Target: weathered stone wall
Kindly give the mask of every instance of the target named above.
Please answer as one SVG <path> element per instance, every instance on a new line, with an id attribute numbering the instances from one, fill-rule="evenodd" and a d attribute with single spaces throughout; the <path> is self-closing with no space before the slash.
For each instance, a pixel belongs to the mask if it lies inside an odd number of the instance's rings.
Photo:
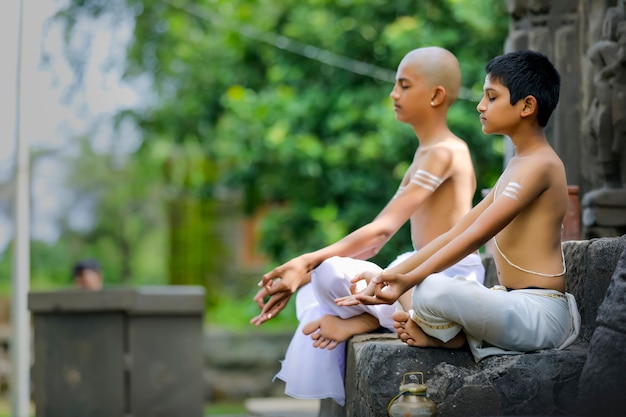
<path id="1" fill-rule="evenodd" d="M 620 262 L 613 276 L 605 297 L 598 310 L 596 325 L 590 344 L 589 354 L 582 371 L 579 384 L 579 394 L 580 414 L 591 416 L 619 416 L 626 415 L 626 407 L 623 403 L 623 396 L 626 390 L 626 248 L 621 256 Z"/>

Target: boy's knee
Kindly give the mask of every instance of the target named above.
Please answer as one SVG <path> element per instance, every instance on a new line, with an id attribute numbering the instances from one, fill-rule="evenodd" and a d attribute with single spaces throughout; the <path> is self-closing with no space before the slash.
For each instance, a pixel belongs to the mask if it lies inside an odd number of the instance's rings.
<path id="1" fill-rule="evenodd" d="M 318 297 L 321 296 L 328 295 L 333 298 L 335 297 L 344 295 L 345 289 L 349 288 L 350 284 L 341 267 L 342 259 L 341 257 L 331 257 L 320 264 L 314 271 L 312 277 L 312 283 Z"/>
<path id="2" fill-rule="evenodd" d="M 313 272 L 314 276 L 317 276 L 317 279 L 322 279 L 327 276 L 337 275 L 340 271 L 339 266 L 341 262 L 341 257 L 334 256 L 325 260 L 318 265 Z"/>
<path id="3" fill-rule="evenodd" d="M 325 287 L 329 285 L 339 277 L 342 275 L 339 267 L 340 259 L 339 257 L 331 257 L 323 262 L 314 269 L 312 277 L 312 282 L 316 288 Z"/>
<path id="4" fill-rule="evenodd" d="M 412 305 L 419 310 L 429 309 L 430 306 L 439 304 L 448 300 L 444 299 L 450 294 L 450 287 L 446 281 L 451 279 L 442 274 L 434 274 L 429 276 L 418 285 L 414 287 L 412 295 Z"/>

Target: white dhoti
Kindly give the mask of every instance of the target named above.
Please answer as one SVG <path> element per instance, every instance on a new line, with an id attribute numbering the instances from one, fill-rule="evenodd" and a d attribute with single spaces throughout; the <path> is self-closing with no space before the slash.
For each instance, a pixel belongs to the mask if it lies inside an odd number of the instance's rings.
<path id="1" fill-rule="evenodd" d="M 365 271 L 383 271 L 380 267 L 369 261 L 340 257 L 332 257 L 320 264 L 313 273 L 311 284 L 301 287 L 296 296 L 296 312 L 299 324 L 287 350 L 285 358 L 281 363 L 281 369 L 275 378 L 285 381 L 285 393 L 291 397 L 303 399 L 318 399 L 331 398 L 341 405 L 345 403 L 344 377 L 345 371 L 345 341 L 332 350 L 313 347 L 313 339 L 301 331 L 304 325 L 325 315 L 333 315 L 346 319 L 366 312 L 378 319 L 381 327 L 394 332 L 392 315 L 396 310 L 396 305 L 361 305 L 346 307 L 337 306 L 333 300 L 350 294 L 350 279 Z M 479 256 L 474 253 L 441 274 L 450 277 L 461 275 L 466 276 L 482 285 L 484 278 L 484 267 Z M 410 256 L 414 252 L 409 252 L 399 256 L 389 266 L 393 266 Z"/>
<path id="2" fill-rule="evenodd" d="M 578 335 L 580 328 L 580 316 L 573 295 L 552 290 L 538 289 L 525 289 L 509 291 L 500 285 L 490 289 L 459 276 L 452 279 L 440 274 L 434 274 L 428 277 L 413 289 L 411 317 L 426 334 L 446 342 L 463 330 L 476 362 L 490 355 L 503 354 L 518 354 L 535 350 L 555 348 L 562 349 L 572 344 Z"/>

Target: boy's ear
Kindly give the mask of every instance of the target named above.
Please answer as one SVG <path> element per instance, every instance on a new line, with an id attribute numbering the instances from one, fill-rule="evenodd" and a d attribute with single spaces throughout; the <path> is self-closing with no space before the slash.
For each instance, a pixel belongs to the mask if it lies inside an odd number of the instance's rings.
<path id="1" fill-rule="evenodd" d="M 532 116 L 532 115 L 537 113 L 538 109 L 537 101 L 535 97 L 531 95 L 529 95 L 522 99 L 523 106 L 522 107 L 521 113 L 521 117 L 527 117 Z"/>
<path id="2" fill-rule="evenodd" d="M 431 102 L 430 100 L 431 106 L 438 106 L 444 103 L 444 102 L 446 98 L 446 91 L 444 87 L 440 85 L 436 86 L 432 93 Z"/>

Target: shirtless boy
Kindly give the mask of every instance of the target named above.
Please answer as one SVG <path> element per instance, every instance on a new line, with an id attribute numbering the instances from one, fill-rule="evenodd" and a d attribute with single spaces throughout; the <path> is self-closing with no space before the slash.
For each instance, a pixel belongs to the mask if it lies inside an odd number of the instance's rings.
<path id="1" fill-rule="evenodd" d="M 296 298 L 296 310 L 300 324 L 289 347 L 278 377 L 286 382 L 285 393 L 296 398 L 332 398 L 342 406 L 345 399 L 343 382 L 345 354 L 343 342 L 353 335 L 372 331 L 382 326 L 394 331 L 392 316 L 396 306 L 388 305 L 375 306 L 337 307 L 335 298 L 351 294 L 351 278 L 364 271 L 381 271 L 380 267 L 366 260 L 375 255 L 409 218 L 414 248 L 422 247 L 455 225 L 471 208 L 476 182 L 471 157 L 466 143 L 453 134 L 447 125 L 447 112 L 458 96 L 461 83 L 461 74 L 457 58 L 447 50 L 437 47 L 414 49 L 404 57 L 398 68 L 395 85 L 390 94 L 397 119 L 412 126 L 418 139 L 417 151 L 395 195 L 373 221 L 327 247 L 301 255 L 265 274 L 259 285 L 261 289 L 254 298 L 263 311 L 250 322 L 259 326 L 280 312 L 296 290 L 300 289 Z M 468 254 L 446 273 L 451 276 L 462 274 L 482 283 L 485 272 L 478 254 Z"/>
<path id="2" fill-rule="evenodd" d="M 393 314 L 397 333 L 402 340 L 411 346 L 461 348 L 467 341 L 477 361 L 491 354 L 516 353 L 549 348 L 564 348 L 573 342 L 578 334 L 580 318 L 574 297 L 565 292 L 565 267 L 560 238 L 562 223 L 567 207 L 567 184 L 563 163 L 546 140 L 544 129 L 558 101 L 560 84 L 559 73 L 544 55 L 530 51 L 518 51 L 496 57 L 487 65 L 483 96 L 477 108 L 484 133 L 509 135 L 515 148 L 515 154 L 492 191 L 455 226 L 402 263 L 375 276 L 363 292 L 335 300 L 340 305 L 392 303 L 413 287 L 412 298 L 402 297 L 401 303 L 404 310 Z M 495 249 L 494 257 L 501 285 L 490 289 L 462 278 L 444 279 L 438 272 L 477 249 L 492 237 Z"/>

